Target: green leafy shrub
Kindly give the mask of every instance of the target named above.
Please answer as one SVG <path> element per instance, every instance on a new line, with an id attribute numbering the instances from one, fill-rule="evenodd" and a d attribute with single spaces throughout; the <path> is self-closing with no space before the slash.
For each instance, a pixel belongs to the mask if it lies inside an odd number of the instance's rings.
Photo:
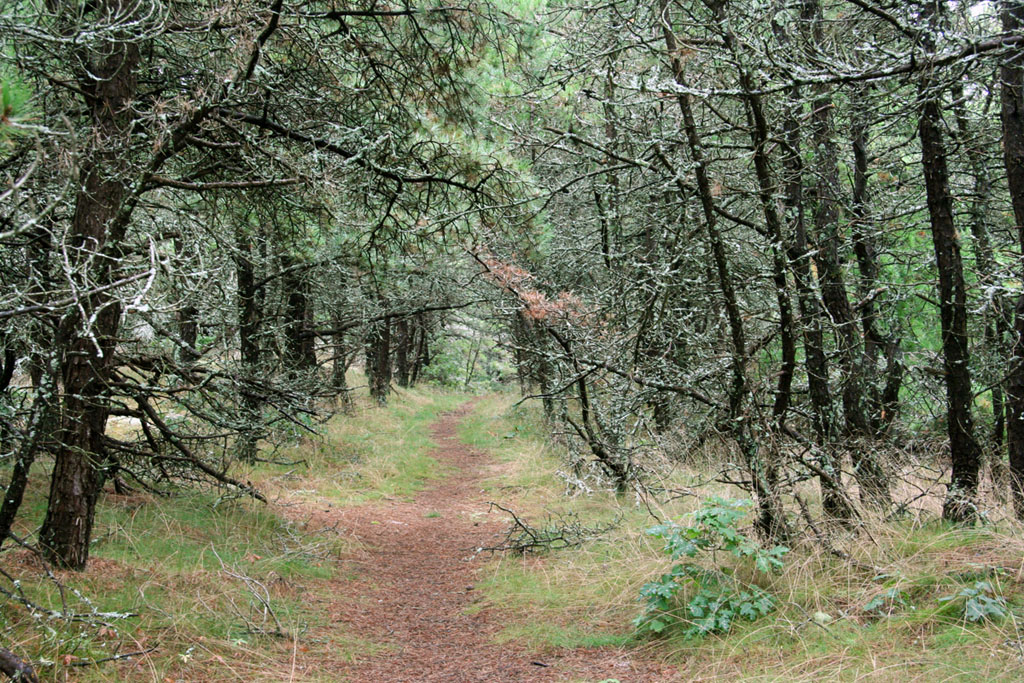
<path id="1" fill-rule="evenodd" d="M 641 632 L 660 633 L 673 624 L 685 624 L 684 637 L 697 637 L 716 632 L 727 632 L 737 619 L 754 620 L 771 612 L 775 606 L 775 598 L 762 588 L 737 579 L 734 568 L 720 564 L 718 554 L 727 553 L 758 573 L 768 574 L 781 570 L 788 548 L 781 546 L 765 549 L 737 528 L 752 503 L 748 500 L 730 500 L 714 497 L 704 502 L 702 508 L 687 516 L 692 523 L 686 527 L 671 522 L 651 528 L 646 533 L 665 541 L 664 551 L 673 561 L 710 554 L 714 569 L 707 569 L 694 562 L 681 562 L 657 579 L 644 585 L 639 594 L 646 607 L 633 623 Z M 693 589 L 687 604 L 681 610 L 676 596 L 686 587 Z"/>
<path id="2" fill-rule="evenodd" d="M 897 588 L 893 587 L 888 589 L 877 595 L 870 600 L 864 605 L 863 610 L 868 613 L 878 616 L 890 616 L 901 607 L 905 607 L 909 604 L 905 598 L 905 594 Z"/>
<path id="3" fill-rule="evenodd" d="M 985 621 L 998 621 L 1008 617 L 1008 607 L 1006 599 L 1000 595 L 989 581 L 977 581 L 973 587 L 965 587 L 954 595 L 939 598 L 939 602 L 955 604 L 962 600 L 962 617 L 967 621 L 973 623 Z"/>

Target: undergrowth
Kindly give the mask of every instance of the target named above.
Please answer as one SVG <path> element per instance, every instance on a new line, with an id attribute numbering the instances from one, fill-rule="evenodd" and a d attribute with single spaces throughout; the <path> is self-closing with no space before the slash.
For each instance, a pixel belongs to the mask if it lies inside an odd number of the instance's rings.
<path id="1" fill-rule="evenodd" d="M 293 464 L 283 472 L 280 467 L 257 467 L 250 474 L 251 478 L 284 496 L 345 506 L 385 499 L 409 499 L 431 480 L 444 476 L 447 472 L 430 453 L 436 445 L 431 439 L 429 427 L 441 413 L 453 409 L 467 400 L 468 395 L 425 387 L 408 390 L 399 390 L 384 409 L 370 408 L 368 400 L 358 396 L 356 411 L 349 415 L 338 415 L 327 424 L 322 439 L 306 438 L 277 452 L 276 460 Z M 352 384 L 359 382 L 359 378 L 353 378 Z"/>
<path id="2" fill-rule="evenodd" d="M 664 541 L 663 553 L 678 563 L 655 580 L 645 584 L 639 594 L 645 605 L 643 611 L 632 623 L 642 631 L 659 635 L 672 626 L 680 627 L 685 638 L 730 631 L 734 623 L 741 620 L 754 621 L 776 609 L 776 598 L 763 588 L 740 578 L 737 568 L 724 563 L 722 555 L 729 555 L 741 564 L 739 568 L 769 576 L 782 570 L 789 548 L 780 545 L 767 549 L 739 530 L 736 525 L 748 513 L 749 501 L 714 498 L 706 500 L 702 508 L 688 515 L 689 524 L 685 527 L 670 521 L 647 530 L 648 534 Z M 684 609 L 680 609 L 679 597 L 689 587 L 689 596 Z M 710 568 L 697 562 L 698 556 L 710 558 Z"/>
<path id="3" fill-rule="evenodd" d="M 687 679 L 828 680 L 1020 680 L 1024 672 L 1024 559 L 1024 542 L 1019 525 L 1009 522 L 972 529 L 954 528 L 924 513 L 893 522 L 868 519 L 858 534 L 838 535 L 834 541 L 850 558 L 843 560 L 809 535 L 785 554 L 780 571 L 759 572 L 756 561 L 745 563 L 731 553 L 698 552 L 686 559 L 689 566 L 665 603 L 644 615 L 643 586 L 653 578 L 671 574 L 680 561 L 662 553 L 664 542 L 643 532 L 657 523 L 683 519 L 682 526 L 662 526 L 658 535 L 666 536 L 701 524 L 691 514 L 705 503 L 716 508 L 714 497 L 741 499 L 745 492 L 716 483 L 657 507 L 651 501 L 599 491 L 590 496 L 566 497 L 563 481 L 554 473 L 561 465 L 560 446 L 549 438 L 538 410 L 513 406 L 515 398 L 498 394 L 478 403 L 474 417 L 463 424 L 463 438 L 496 454 L 502 463 L 491 482 L 490 495 L 504 506 L 533 515 L 574 513 L 585 525 L 622 517 L 614 531 L 580 547 L 538 557 L 503 556 L 492 561 L 481 587 L 486 600 L 480 605 L 501 608 L 506 625 L 499 638 L 524 640 L 537 647 L 643 646 L 649 655 L 676 661 L 685 669 Z M 721 598 L 723 582 L 741 610 L 743 593 L 770 598 L 773 610 L 757 619 L 729 619 L 729 629 L 695 628 L 698 620 L 686 609 L 696 600 L 705 604 Z M 685 491 L 704 473 L 684 466 L 664 486 Z M 742 512 L 726 526 L 752 537 L 750 516 Z M 721 578 L 724 567 L 729 578 L 710 585 L 688 580 L 692 576 Z M 664 607 L 671 607 L 675 618 L 650 628 Z M 644 632 L 660 631 L 653 641 Z M 638 630 L 630 624 L 640 614 Z"/>

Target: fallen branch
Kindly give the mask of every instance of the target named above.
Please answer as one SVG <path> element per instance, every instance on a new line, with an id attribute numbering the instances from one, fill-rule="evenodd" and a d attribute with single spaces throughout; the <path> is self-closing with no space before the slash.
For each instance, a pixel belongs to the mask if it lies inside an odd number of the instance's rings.
<path id="1" fill-rule="evenodd" d="M 70 666 L 81 667 L 96 665 L 113 661 L 125 660 L 137 656 L 145 655 L 155 651 L 157 647 L 152 647 L 145 650 L 113 655 L 108 657 L 96 660 L 77 660 L 70 663 Z"/>
<path id="2" fill-rule="evenodd" d="M 497 503 L 489 502 L 490 509 L 497 509 L 509 515 L 513 521 L 502 542 L 494 546 L 479 548 L 478 551 L 497 552 L 510 552 L 523 555 L 580 546 L 603 535 L 617 527 L 620 521 L 619 516 L 607 525 L 591 527 L 583 526 L 575 513 L 553 519 L 549 516 L 546 524 L 539 528 L 534 527 L 511 510 Z"/>
<path id="3" fill-rule="evenodd" d="M 34 670 L 29 662 L 22 659 L 5 648 L 0 648 L 0 672 L 4 673 L 13 681 L 17 681 L 23 683 L 38 683 L 39 680 Z"/>

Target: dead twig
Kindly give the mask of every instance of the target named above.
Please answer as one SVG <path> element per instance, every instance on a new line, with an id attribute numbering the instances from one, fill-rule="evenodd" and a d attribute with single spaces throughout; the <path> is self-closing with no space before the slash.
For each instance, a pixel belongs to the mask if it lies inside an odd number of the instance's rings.
<path id="1" fill-rule="evenodd" d="M 157 647 L 152 647 L 147 649 L 133 652 L 118 654 L 96 660 L 77 660 L 70 663 L 70 666 L 77 667 L 83 667 L 101 664 L 113 661 L 117 661 L 129 659 L 133 657 L 145 655 L 150 653 L 156 651 Z"/>
<path id="2" fill-rule="evenodd" d="M 545 525 L 541 527 L 534 527 L 511 510 L 495 502 L 489 502 L 490 509 L 497 509 L 509 515 L 513 522 L 506 532 L 504 540 L 494 546 L 479 548 L 477 552 L 486 551 L 491 553 L 502 552 L 510 552 L 523 555 L 580 546 L 603 535 L 617 527 L 622 518 L 618 517 L 609 524 L 590 527 L 583 525 L 575 513 L 553 518 L 549 516 Z"/>
<path id="3" fill-rule="evenodd" d="M 229 600 L 236 614 L 245 623 L 247 632 L 259 635 L 268 635 L 280 638 L 290 638 L 271 606 L 269 591 L 263 583 L 251 577 L 229 568 L 214 548 L 210 548 L 220 563 L 224 574 L 229 577 L 243 582 L 250 596 L 255 599 L 250 601 L 250 613 L 261 612 L 259 623 L 254 619 L 246 615 L 235 605 L 233 600 Z M 273 621 L 273 629 L 267 628 L 268 622 Z"/>

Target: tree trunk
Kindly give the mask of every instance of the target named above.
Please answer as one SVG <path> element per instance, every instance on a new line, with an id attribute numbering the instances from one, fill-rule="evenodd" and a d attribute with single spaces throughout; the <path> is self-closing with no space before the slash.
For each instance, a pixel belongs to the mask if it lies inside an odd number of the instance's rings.
<path id="1" fill-rule="evenodd" d="M 282 270 L 285 274 L 282 278 L 285 300 L 285 365 L 291 374 L 310 372 L 317 367 L 315 351 L 315 336 L 311 334 L 313 315 L 311 298 L 309 292 L 309 283 L 306 271 L 295 259 L 286 256 L 281 258 Z"/>
<path id="2" fill-rule="evenodd" d="M 176 313 L 178 329 L 181 344 L 177 350 L 178 361 L 186 367 L 195 363 L 199 357 L 196 345 L 198 337 L 198 308 L 190 301 L 186 299 Z M 175 256 L 183 262 L 188 258 L 181 238 L 177 236 L 174 240 Z M 187 292 L 180 295 L 187 297 Z"/>
<path id="3" fill-rule="evenodd" d="M 806 371 L 811 408 L 811 421 L 819 451 L 818 464 L 826 476 L 819 476 L 823 511 L 828 518 L 839 520 L 850 519 L 853 514 L 842 487 L 841 471 L 835 460 L 834 417 L 827 356 L 825 351 L 822 325 L 823 315 L 812 269 L 804 208 L 802 144 L 798 117 L 802 109 L 800 94 L 795 88 L 789 93 L 789 109 L 784 124 L 784 136 L 782 182 L 786 212 L 791 234 L 786 242 L 789 267 L 793 272 L 801 321 Z M 778 27 L 776 32 L 789 41 Z"/>
<path id="4" fill-rule="evenodd" d="M 410 374 L 410 386 L 415 386 L 419 378 L 424 367 L 428 366 L 431 362 L 430 343 L 430 321 L 428 314 L 422 313 L 416 315 L 415 322 L 415 333 L 417 336 L 417 343 L 413 345 L 414 351 L 414 359 Z"/>
<path id="5" fill-rule="evenodd" d="M 409 387 L 410 383 L 410 378 L 409 355 L 412 339 L 407 318 L 403 317 L 398 319 L 395 324 L 395 363 L 396 379 L 399 386 L 403 388 Z"/>
<path id="6" fill-rule="evenodd" d="M 988 459 L 995 465 L 1001 458 L 1005 420 L 1003 389 L 1006 360 L 1000 330 L 1005 308 L 997 271 L 997 263 L 986 222 L 991 189 L 988 167 L 985 162 L 984 153 L 970 126 L 964 102 L 964 89 L 961 81 L 953 85 L 953 97 L 957 124 L 956 131 L 957 141 L 965 148 L 973 180 L 973 189 L 970 207 L 970 228 L 974 243 L 975 270 L 979 286 L 983 292 L 991 292 L 990 304 L 985 310 L 984 314 L 981 379 L 982 385 L 991 387 L 993 423 Z"/>
<path id="7" fill-rule="evenodd" d="M 521 396 L 526 396 L 529 392 L 532 379 L 528 361 L 529 333 L 521 311 L 517 310 L 511 316 L 510 324 L 511 336 L 517 379 Z"/>
<path id="8" fill-rule="evenodd" d="M 863 303 L 860 307 L 860 317 L 864 343 L 864 362 L 865 400 L 872 431 L 875 437 L 881 437 L 895 418 L 899 407 L 898 399 L 904 371 L 900 338 L 890 332 L 887 336 L 880 330 L 875 305 L 880 272 L 874 240 L 870 233 L 871 222 L 868 212 L 868 129 L 865 98 L 868 86 L 858 85 L 851 92 L 851 141 L 854 158 L 852 198 L 852 233 L 853 247 L 859 271 L 858 290 Z M 884 353 L 886 365 L 883 380 L 878 379 L 877 366 L 879 353 Z"/>
<path id="9" fill-rule="evenodd" d="M 386 404 L 392 378 L 391 357 L 391 323 L 389 317 L 375 322 L 370 325 L 366 339 L 366 360 L 368 373 L 369 389 L 371 397 L 377 404 L 382 406 Z"/>
<path id="10" fill-rule="evenodd" d="M 30 662 L 22 659 L 10 651 L 5 648 L 0 647 L 0 671 L 16 683 L 38 683 L 39 679 Z"/>
<path id="11" fill-rule="evenodd" d="M 62 323 L 68 339 L 63 370 L 63 416 L 61 434 L 52 476 L 47 511 L 38 537 L 46 558 L 61 567 L 83 570 L 88 559 L 95 506 L 104 478 L 104 434 L 110 406 L 107 392 L 120 325 L 121 305 L 108 290 L 87 295 Z M 91 154 L 84 156 L 71 226 L 69 252 L 81 290 L 94 290 L 115 280 L 126 221 L 116 221 L 127 191 L 130 103 L 136 91 L 136 73 L 139 63 L 139 49 L 135 43 L 111 39 L 91 56 L 95 59 L 80 76 L 79 87 L 85 92 L 93 127 Z M 106 17 L 115 17 L 125 10 L 120 0 L 98 2 L 97 12 Z"/>
<path id="12" fill-rule="evenodd" d="M 338 396 L 341 402 L 342 411 L 346 414 L 352 412 L 353 404 L 347 381 L 347 371 L 349 367 L 351 358 L 345 342 L 345 338 L 343 333 L 332 334 L 332 366 L 331 385 L 333 390 Z"/>
<path id="13" fill-rule="evenodd" d="M 742 88 L 758 186 L 758 195 L 768 235 L 772 243 L 773 276 L 780 313 L 780 330 L 783 353 L 780 371 L 780 382 L 784 380 L 787 392 L 795 366 L 795 323 L 792 318 L 786 274 L 789 264 L 783 250 L 786 242 L 775 196 L 777 183 L 769 164 L 770 131 L 759 90 L 751 72 L 742 66 L 738 66 L 739 83 Z M 834 445 L 831 440 L 831 399 L 828 388 L 827 366 L 823 349 L 819 314 L 816 320 L 806 322 L 805 338 L 810 340 L 807 350 L 809 373 L 816 371 L 812 384 L 819 437 L 821 469 L 826 474 L 820 478 L 823 491 L 823 506 L 829 516 L 838 519 L 850 519 L 856 515 L 842 490 L 841 472 L 833 456 Z M 798 221 L 796 228 L 797 243 L 802 249 L 790 250 L 790 256 L 796 256 L 796 278 L 801 309 L 819 311 L 815 297 L 812 303 L 810 295 L 811 274 L 806 254 L 806 228 L 803 218 L 803 209 L 800 205 L 796 210 Z M 802 202 L 802 190 L 793 185 L 801 182 L 802 164 L 797 157 L 800 143 L 795 121 L 791 119 L 787 127 L 788 157 L 784 164 L 788 204 L 793 208 L 796 201 Z M 724 43 L 741 64 L 734 35 L 726 28 L 719 15 Z M 781 426 L 784 417 L 785 405 L 780 406 L 780 397 L 777 393 L 772 415 Z"/>
<path id="14" fill-rule="evenodd" d="M 1001 88 L 1001 114 L 1004 160 L 1019 244 L 1024 250 L 1024 51 L 1015 46 L 1000 68 Z M 1007 386 L 1007 440 L 1014 510 L 1018 519 L 1024 519 L 1024 294 L 1018 298 L 1015 312 L 1014 341 Z M 1002 0 L 1001 16 L 1004 32 L 1017 34 L 1024 25 L 1024 5 L 1018 0 Z"/>
<path id="15" fill-rule="evenodd" d="M 13 378 L 15 366 L 18 360 L 17 355 L 9 340 L 7 333 L 0 331 L 0 349 L 2 349 L 2 358 L 0 358 L 0 402 L 6 393 Z M 5 457 L 9 434 L 9 423 L 5 420 L 0 420 L 0 459 Z M 0 543 L 4 537 L 0 535 Z"/>
<path id="16" fill-rule="evenodd" d="M 22 503 L 28 480 L 30 470 L 47 432 L 47 427 L 53 423 L 57 405 L 57 382 L 60 354 L 55 350 L 51 350 L 50 356 L 44 367 L 25 433 L 13 458 L 14 463 L 10 479 L 0 506 L 0 546 L 6 540 Z"/>
<path id="17" fill-rule="evenodd" d="M 942 342 L 946 387 L 948 432 L 952 459 L 951 481 L 943 509 L 943 518 L 958 523 L 973 523 L 977 518 L 976 498 L 981 458 L 980 448 L 975 438 L 971 405 L 973 397 L 969 363 L 966 292 L 961 254 L 954 218 L 946 151 L 943 138 L 940 94 L 930 76 L 924 75 L 920 84 L 921 111 L 918 128 L 922 152 L 922 161 L 933 244 L 938 272 Z M 934 26 L 934 12 L 942 7 L 940 1 L 927 6 Z M 926 50 L 933 53 L 934 47 L 930 37 L 925 37 Z"/>
<path id="18" fill-rule="evenodd" d="M 765 539 L 782 543 L 792 535 L 786 519 L 777 485 L 774 465 L 760 453 L 745 407 L 750 391 L 746 370 L 748 358 L 743 318 L 737 300 L 724 242 L 718 229 L 713 196 L 707 170 L 705 155 L 692 111 L 691 98 L 688 92 L 677 42 L 672 31 L 667 0 L 659 0 L 659 17 L 667 53 L 670 57 L 673 79 L 684 89 L 675 96 L 683 118 L 684 130 L 693 164 L 715 271 L 720 289 L 729 329 L 732 349 L 730 364 L 732 378 L 728 392 L 728 423 L 749 471 L 758 512 L 756 526 Z"/>
<path id="19" fill-rule="evenodd" d="M 263 286 L 257 286 L 257 274 L 250 226 L 240 220 L 235 231 L 238 330 L 240 355 L 245 374 L 252 380 L 261 375 L 261 332 L 265 294 Z M 261 404 L 255 393 L 241 386 L 239 399 L 246 424 L 239 437 L 237 458 L 245 462 L 253 462 L 257 454 L 258 426 L 260 422 Z"/>
<path id="20" fill-rule="evenodd" d="M 839 224 L 839 180 L 838 153 L 833 122 L 833 102 L 827 86 L 815 86 L 811 107 L 811 140 L 815 159 L 813 201 L 813 219 L 818 247 L 815 258 L 821 287 L 822 301 L 834 326 L 842 378 L 842 398 L 845 432 L 856 441 L 850 443 L 854 472 L 860 485 L 861 501 L 874 507 L 885 508 L 891 504 L 887 475 L 871 455 L 870 447 L 862 441 L 873 433 L 867 419 L 864 402 L 862 356 L 857 322 L 850 305 L 843 273 L 843 262 L 840 249 L 842 241 Z M 810 46 L 823 45 L 825 38 L 822 25 L 823 18 L 818 0 L 802 0 L 801 15 L 806 44 Z"/>

